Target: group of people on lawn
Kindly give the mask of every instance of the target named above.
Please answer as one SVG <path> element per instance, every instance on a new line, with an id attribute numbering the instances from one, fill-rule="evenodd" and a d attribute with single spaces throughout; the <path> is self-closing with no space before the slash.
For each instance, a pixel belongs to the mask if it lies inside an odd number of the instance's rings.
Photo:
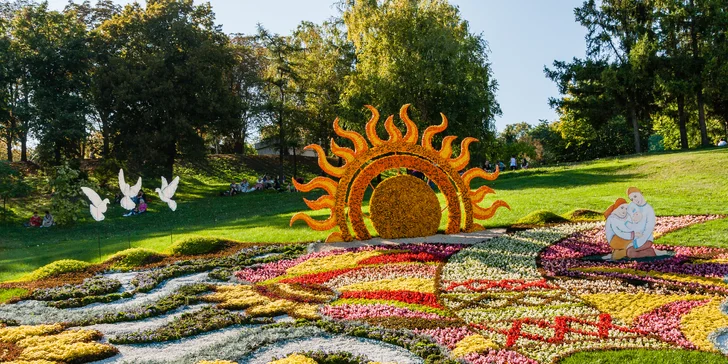
<path id="1" fill-rule="evenodd" d="M 488 160 L 486 160 L 482 168 L 488 172 L 493 172 L 497 166 L 500 172 L 506 170 L 506 165 L 500 160 L 493 164 Z M 516 156 L 514 155 L 510 157 L 510 162 L 509 164 L 510 170 L 517 170 L 519 167 Z M 523 158 L 519 168 L 524 169 L 529 169 L 529 163 L 526 158 Z"/>
<path id="2" fill-rule="evenodd" d="M 54 219 L 50 211 L 46 210 L 44 217 L 40 217 L 37 211 L 34 212 L 30 219 L 28 223 L 24 224 L 27 227 L 34 227 L 47 228 L 52 226 L 55 224 Z"/>
<path id="3" fill-rule="evenodd" d="M 146 196 L 143 190 L 140 190 L 136 196 L 131 198 L 131 199 L 136 205 L 134 208 L 122 216 L 129 217 L 127 216 L 139 215 L 146 212 L 148 206 L 146 200 Z M 117 194 L 117 204 L 120 200 L 120 196 Z"/>
<path id="4" fill-rule="evenodd" d="M 246 193 L 264 190 L 273 190 L 281 192 L 297 192 L 296 188 L 291 184 L 286 184 L 283 177 L 279 176 L 276 178 L 271 178 L 267 175 L 259 177 L 254 185 L 250 184 L 247 179 L 243 179 L 239 183 L 233 182 L 230 185 L 228 190 L 223 192 L 222 195 L 231 196 L 241 193 Z M 304 183 L 303 178 L 297 176 L 296 181 L 299 183 Z"/>

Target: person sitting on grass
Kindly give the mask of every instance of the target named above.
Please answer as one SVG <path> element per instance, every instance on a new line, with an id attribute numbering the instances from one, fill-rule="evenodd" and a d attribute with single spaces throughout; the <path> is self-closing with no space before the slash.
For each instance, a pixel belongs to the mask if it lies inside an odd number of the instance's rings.
<path id="1" fill-rule="evenodd" d="M 134 209 L 123 215 L 125 217 L 142 214 L 143 213 L 147 211 L 147 205 L 146 201 L 142 198 L 140 198 L 139 201 Z"/>
<path id="2" fill-rule="evenodd" d="M 717 146 L 720 147 L 728 146 L 728 143 L 725 138 L 721 138 L 718 143 Z"/>
<path id="3" fill-rule="evenodd" d="M 527 169 L 529 166 L 529 164 L 527 160 L 525 159 L 527 158 L 523 158 L 521 166 L 522 169 Z"/>
<path id="4" fill-rule="evenodd" d="M 54 219 L 51 213 L 47 210 L 45 211 L 45 215 L 42 221 L 41 227 L 47 228 L 52 226 L 53 224 L 54 226 Z"/>
<path id="5" fill-rule="evenodd" d="M 25 227 L 40 227 L 42 223 L 42 218 L 39 216 L 37 211 L 34 211 L 33 215 L 32 216 L 29 220 L 29 222 L 24 224 Z"/>

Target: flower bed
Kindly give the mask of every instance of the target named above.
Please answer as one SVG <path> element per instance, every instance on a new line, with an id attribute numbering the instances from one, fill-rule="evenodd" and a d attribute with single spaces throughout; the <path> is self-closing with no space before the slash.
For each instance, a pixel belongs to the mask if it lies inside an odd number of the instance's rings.
<path id="1" fill-rule="evenodd" d="M 0 321 L 12 326 L 0 326 L 0 361 L 34 360 L 44 355 L 52 361 L 81 363 L 113 356 L 107 362 L 246 363 L 387 363 L 553 363 L 575 352 L 611 349 L 682 349 L 708 351 L 728 350 L 728 317 L 723 303 L 728 295 L 728 249 L 656 246 L 670 254 L 657 260 L 611 262 L 593 259 L 610 251 L 603 235 L 603 223 L 581 223 L 521 231 L 474 245 L 418 244 L 362 247 L 305 254 L 304 245 L 245 247 L 229 256 L 209 256 L 163 264 L 144 271 L 95 277 L 80 284 L 35 290 L 29 300 L 0 306 Z M 719 217 L 711 216 L 658 217 L 656 235 Z M 74 301 L 95 304 L 70 309 Z M 125 295 L 109 303 L 99 298 Z M 103 334 L 110 344 L 100 344 Z"/>

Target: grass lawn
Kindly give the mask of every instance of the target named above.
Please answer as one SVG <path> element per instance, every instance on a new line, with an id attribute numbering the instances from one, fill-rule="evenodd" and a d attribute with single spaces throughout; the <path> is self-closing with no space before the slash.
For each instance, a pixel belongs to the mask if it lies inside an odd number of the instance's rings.
<path id="1" fill-rule="evenodd" d="M 110 206 L 104 222 L 84 221 L 70 228 L 30 229 L 15 225 L 0 225 L 0 281 L 13 280 L 41 266 L 59 259 L 74 259 L 92 262 L 103 261 L 117 251 L 133 247 L 143 247 L 164 253 L 172 242 L 189 235 L 214 236 L 249 242 L 303 242 L 324 239 L 329 232 L 313 232 L 302 221 L 289 228 L 289 220 L 294 213 L 308 210 L 301 197 L 314 199 L 321 193 L 254 193 L 232 197 L 218 197 L 217 193 L 225 188 L 230 180 L 192 173 L 187 168 L 181 172 L 183 182 L 178 191 L 179 208 L 174 213 L 154 198 L 146 215 L 122 218 L 123 209 L 117 205 Z M 658 215 L 709 214 L 728 214 L 726 199 L 728 195 L 728 150 L 724 148 L 699 151 L 602 160 L 582 164 L 504 173 L 495 181 L 488 184 L 498 192 L 495 196 L 508 202 L 512 207 L 511 211 L 500 209 L 494 218 L 481 223 L 487 227 L 508 226 L 534 210 L 549 210 L 559 215 L 578 208 L 602 211 L 619 197 L 624 197 L 628 186 L 640 187 Z M 728 221 L 724 219 L 669 235 L 657 242 L 670 244 L 728 246 Z M 328 215 L 328 210 L 311 214 L 321 219 Z"/>
<path id="2" fill-rule="evenodd" d="M 563 359 L 558 363 L 563 364 L 591 363 L 589 364 L 636 364 L 649 363 L 672 364 L 711 364 L 726 363 L 726 358 L 723 354 L 681 350 L 646 350 L 620 350 L 585 352 L 580 352 Z"/>

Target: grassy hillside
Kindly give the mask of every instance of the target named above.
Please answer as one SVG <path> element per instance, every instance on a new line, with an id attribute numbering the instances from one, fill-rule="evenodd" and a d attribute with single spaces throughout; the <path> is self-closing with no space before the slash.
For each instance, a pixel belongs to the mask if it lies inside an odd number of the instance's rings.
<path id="1" fill-rule="evenodd" d="M 179 169 L 183 182 L 178 191 L 179 208 L 174 213 L 154 199 L 147 214 L 135 217 L 122 217 L 122 207 L 110 205 L 106 220 L 100 223 L 85 221 L 71 228 L 29 229 L 18 226 L 3 226 L 0 242 L 0 281 L 14 279 L 42 265 L 64 258 L 96 262 L 106 259 L 115 252 L 132 246 L 164 251 L 176 240 L 189 235 L 216 236 L 242 241 L 261 242 L 291 242 L 312 241 L 325 238 L 328 233 L 311 231 L 303 222 L 289 227 L 289 220 L 294 213 L 308 210 L 301 198 L 314 199 L 319 193 L 254 193 L 231 197 L 221 197 L 217 194 L 228 185 L 233 178 L 248 177 L 263 173 L 275 174 L 274 161 L 264 162 L 254 169 L 235 157 L 222 157 L 206 167 L 188 166 Z M 728 214 L 728 170 L 728 150 L 711 150 L 605 160 L 576 165 L 504 173 L 495 181 L 488 184 L 498 192 L 494 197 L 507 201 L 512 207 L 511 211 L 501 209 L 492 220 L 481 222 L 487 227 L 508 226 L 534 210 L 549 210 L 559 215 L 580 207 L 602 211 L 618 197 L 624 197 L 628 186 L 640 187 L 658 215 L 703 214 L 713 213 Z M 709 224 L 709 229 L 693 228 L 686 241 L 705 245 L 728 246 L 728 219 Z M 308 179 L 319 172 L 312 158 L 303 164 Z M 311 214 L 322 219 L 328 211 Z"/>

